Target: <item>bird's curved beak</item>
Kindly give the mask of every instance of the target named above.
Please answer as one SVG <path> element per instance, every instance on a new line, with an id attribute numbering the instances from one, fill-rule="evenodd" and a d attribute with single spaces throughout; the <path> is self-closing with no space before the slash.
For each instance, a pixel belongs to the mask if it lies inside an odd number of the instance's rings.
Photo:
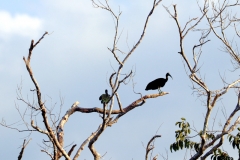
<path id="1" fill-rule="evenodd" d="M 169 76 L 173 79 L 171 75 L 169 73 Z"/>

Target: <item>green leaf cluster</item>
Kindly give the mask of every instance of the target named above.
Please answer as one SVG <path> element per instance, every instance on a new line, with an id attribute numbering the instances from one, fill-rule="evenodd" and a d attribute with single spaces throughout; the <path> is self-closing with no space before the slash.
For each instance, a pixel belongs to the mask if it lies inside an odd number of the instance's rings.
<path id="1" fill-rule="evenodd" d="M 212 133 L 206 133 L 206 140 L 213 140 L 215 137 L 216 136 Z M 199 135 L 202 135 L 202 129 L 199 133 Z"/>
<path id="2" fill-rule="evenodd" d="M 235 136 L 230 134 L 228 136 L 229 141 L 233 148 L 234 150 L 236 146 L 239 151 L 240 147 L 239 149 L 240 141 L 240 132 Z M 240 127 L 239 129 L 238 127 L 238 131 L 240 131 Z"/>
<path id="3" fill-rule="evenodd" d="M 180 141 L 174 142 L 174 143 L 170 145 L 170 147 L 171 153 L 173 149 L 175 152 L 181 149 L 185 148 L 190 149 L 194 148 L 197 153 L 199 151 L 200 143 L 198 143 L 188 140 L 190 139 L 185 139 L 184 141 L 178 140 Z"/>
<path id="4" fill-rule="evenodd" d="M 215 137 L 216 136 L 212 133 L 206 133 L 206 139 L 209 140 L 209 139 L 213 140 Z"/>
<path id="5" fill-rule="evenodd" d="M 190 139 L 186 138 L 188 134 L 192 133 L 191 132 L 190 128 L 190 124 L 188 122 L 187 123 L 185 118 L 181 118 L 182 121 L 176 122 L 176 124 L 174 124 L 180 128 L 180 129 L 175 131 L 176 142 L 174 142 L 174 143 L 170 145 L 170 149 L 172 153 L 172 150 L 177 151 L 180 149 L 187 148 L 187 149 L 192 148 L 190 149 L 194 148 L 196 151 L 196 153 L 199 149 L 200 144 L 189 140 Z"/>
<path id="6" fill-rule="evenodd" d="M 217 148 L 219 149 L 217 149 L 214 151 L 212 157 L 211 155 L 211 160 L 235 160 L 233 158 L 229 156 L 226 152 L 221 151 L 221 149 Z"/>

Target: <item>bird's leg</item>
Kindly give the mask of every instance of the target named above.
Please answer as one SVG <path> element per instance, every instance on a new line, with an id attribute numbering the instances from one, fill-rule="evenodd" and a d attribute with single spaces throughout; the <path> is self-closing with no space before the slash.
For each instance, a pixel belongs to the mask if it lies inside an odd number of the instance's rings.
<path id="1" fill-rule="evenodd" d="M 158 90 L 160 95 L 162 92 L 160 88 L 159 86 Z"/>
<path id="2" fill-rule="evenodd" d="M 107 105 L 104 101 L 103 104 L 103 111 L 104 111 L 103 115 L 102 119 L 103 117 L 103 120 L 105 120 L 107 109 Z"/>

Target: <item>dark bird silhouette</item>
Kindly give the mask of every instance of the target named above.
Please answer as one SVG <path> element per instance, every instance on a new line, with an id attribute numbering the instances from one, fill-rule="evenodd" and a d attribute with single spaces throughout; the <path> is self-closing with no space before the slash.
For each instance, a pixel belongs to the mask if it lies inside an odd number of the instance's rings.
<path id="1" fill-rule="evenodd" d="M 163 87 L 168 80 L 168 76 L 170 76 L 172 79 L 172 77 L 168 72 L 166 75 L 166 79 L 162 78 L 155 79 L 155 80 L 149 83 L 147 84 L 149 85 L 147 85 L 145 90 L 153 90 L 158 89 L 159 93 L 161 93 L 162 92 L 160 88 Z"/>
<path id="2" fill-rule="evenodd" d="M 110 99 L 110 94 L 109 96 L 108 91 L 106 88 L 105 93 L 106 94 L 102 94 L 99 98 L 99 99 L 101 102 L 102 103 L 108 104 L 106 103 L 108 103 Z"/>

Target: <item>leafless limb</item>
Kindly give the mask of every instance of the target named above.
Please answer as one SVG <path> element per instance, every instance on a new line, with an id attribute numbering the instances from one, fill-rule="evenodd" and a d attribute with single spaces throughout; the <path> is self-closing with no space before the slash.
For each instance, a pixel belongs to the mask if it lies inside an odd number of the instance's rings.
<path id="1" fill-rule="evenodd" d="M 47 36 L 48 32 L 45 32 L 41 38 L 34 44 L 34 40 L 32 40 L 30 45 L 28 57 L 26 60 L 24 56 L 23 59 L 25 63 L 27 69 L 29 73 L 31 79 L 35 86 L 35 87 L 37 94 L 39 108 L 41 109 L 41 113 L 45 127 L 46 127 L 47 131 L 43 131 L 36 126 L 35 127 L 34 123 L 32 119 L 32 127 L 39 131 L 40 132 L 45 134 L 52 140 L 53 144 L 57 146 L 57 148 L 64 156 L 66 158 L 69 160 L 70 160 L 70 158 L 67 154 L 66 152 L 59 143 L 52 129 L 49 124 L 47 116 L 47 110 L 42 100 L 41 91 L 40 92 L 40 87 L 37 82 L 37 81 L 34 76 L 30 64 L 31 57 L 33 49 L 36 47 L 45 36 L 46 34 Z"/>
<path id="2" fill-rule="evenodd" d="M 134 109 L 129 107 L 132 107 L 134 104 L 134 107 L 138 107 L 139 106 L 135 106 L 139 103 L 143 101 L 147 101 L 145 100 L 151 98 L 156 98 L 160 96 L 163 96 L 170 93 L 167 92 L 163 92 L 159 94 L 152 94 L 146 95 L 139 99 L 133 102 L 128 106 L 124 108 L 123 109 L 124 113 L 126 113 L 128 111 Z M 74 112 L 90 113 L 94 112 L 102 114 L 104 113 L 103 109 L 101 108 L 96 107 L 92 108 L 76 107 L 75 109 L 74 107 Z M 117 114 L 121 113 L 121 110 L 112 110 L 111 114 Z M 107 110 L 107 115 L 109 111 L 110 110 Z"/>
<path id="3" fill-rule="evenodd" d="M 17 100 L 24 102 L 26 104 L 31 108 L 36 111 L 40 110 L 41 109 L 35 106 L 35 102 L 34 97 L 32 102 L 31 104 L 29 100 L 27 101 L 23 98 L 22 93 L 22 80 L 20 84 L 20 85 L 17 86 L 17 91 L 16 92 L 17 96 Z M 34 92 L 36 90 L 29 90 Z"/>
<path id="4" fill-rule="evenodd" d="M 123 112 L 122 105 L 120 99 L 120 98 L 117 92 L 115 92 L 115 94 L 117 98 L 118 104 L 121 111 Z"/>
<path id="5" fill-rule="evenodd" d="M 214 118 L 213 119 L 212 131 L 213 129 L 214 131 L 213 127 L 214 128 L 217 115 L 218 115 L 219 107 L 216 113 Z"/>
<path id="6" fill-rule="evenodd" d="M 97 112 L 103 115 L 103 122 L 99 126 L 97 130 L 84 141 L 78 150 L 73 159 L 75 160 L 79 157 L 81 152 L 86 144 L 88 144 L 88 146 L 93 155 L 95 160 L 99 160 L 101 157 L 95 148 L 94 144 L 106 128 L 113 125 L 115 123 L 117 123 L 118 119 L 127 113 L 135 108 L 140 106 L 144 104 L 148 98 L 156 98 L 168 94 L 167 92 L 163 92 L 159 94 L 146 95 L 135 101 L 129 105 L 124 108 L 122 106 L 118 89 L 123 82 L 124 84 L 128 83 L 132 76 L 132 71 L 127 74 L 122 74 L 121 71 L 125 63 L 139 45 L 144 37 L 149 20 L 155 9 L 160 3 L 163 0 L 154 0 L 152 7 L 149 13 L 146 18 L 142 32 L 142 33 L 136 44 L 126 53 L 117 47 L 118 42 L 121 36 L 122 32 L 118 36 L 119 19 L 121 15 L 120 8 L 118 14 L 115 14 L 109 5 L 107 0 L 105 0 L 105 4 L 101 3 L 102 2 L 97 3 L 93 0 L 92 1 L 93 7 L 100 8 L 106 10 L 110 12 L 114 19 L 115 29 L 115 33 L 113 39 L 113 44 L 112 49 L 108 48 L 113 55 L 119 66 L 115 73 L 112 73 L 109 79 L 109 83 L 112 89 L 112 92 L 110 100 L 110 105 L 109 109 L 106 109 L 106 104 L 101 108 L 86 108 L 78 107 L 79 102 L 75 102 L 62 118 L 60 118 L 62 102 L 61 99 L 60 111 L 57 115 L 53 113 L 56 103 L 49 108 L 46 107 L 45 100 L 43 100 L 42 95 L 39 84 L 34 76 L 30 63 L 32 54 L 35 47 L 44 39 L 48 32 L 45 32 L 42 36 L 35 44 L 33 39 L 30 45 L 28 54 L 27 58 L 23 57 L 28 73 L 33 83 L 35 88 L 30 91 L 37 97 L 36 102 L 33 98 L 33 102 L 24 99 L 21 93 L 21 89 L 17 92 L 18 98 L 16 98 L 24 103 L 28 106 L 21 115 L 20 109 L 16 107 L 18 111 L 21 116 L 21 118 L 28 130 L 22 130 L 16 129 L 19 131 L 36 131 L 47 136 L 48 140 L 43 140 L 43 146 L 39 146 L 44 149 L 40 151 L 42 151 L 49 155 L 52 158 L 50 159 L 59 160 L 63 155 L 66 160 L 71 160 L 70 156 L 76 146 L 76 144 L 72 146 L 68 153 L 66 151 L 64 148 L 64 126 L 68 120 L 71 115 L 76 112 L 87 113 Z M 27 114 L 26 114 L 29 109 L 32 111 L 30 116 L 31 122 L 31 126 L 33 130 L 29 129 L 30 124 L 26 123 L 24 119 Z M 36 115 L 41 115 L 44 126 L 43 129 L 38 126 L 36 119 Z M 119 106 L 119 110 L 113 110 L 114 100 L 115 95 Z M 122 60 L 118 58 L 117 51 L 126 55 Z M 4 126 L 10 128 L 15 129 L 8 125 L 2 123 L 0 124 Z M 53 149 L 53 153 L 51 155 L 48 151 L 49 148 Z M 111 117 L 112 113 L 117 115 L 115 117 Z M 35 110 L 38 113 L 33 114 Z"/>
<path id="7" fill-rule="evenodd" d="M 76 108 L 79 103 L 77 100 L 66 113 L 59 122 L 58 126 L 57 127 L 57 135 L 58 141 L 61 147 L 63 147 L 64 143 L 64 127 L 65 123 L 69 120 L 68 119 L 71 115 L 72 114 L 74 113 L 74 108 Z M 62 155 L 62 152 L 60 151 L 57 152 L 59 159 Z"/>
<path id="8" fill-rule="evenodd" d="M 157 160 L 158 156 L 158 153 L 154 158 L 153 156 L 153 160 Z"/>
<path id="9" fill-rule="evenodd" d="M 240 37 L 239 30 L 238 32 L 235 24 L 234 25 L 235 31 L 239 38 L 240 38 Z"/>
<path id="10" fill-rule="evenodd" d="M 51 155 L 48 151 L 44 150 L 41 150 L 41 152 L 45 152 L 48 156 L 50 156 L 51 159 L 54 160 L 53 155 L 52 157 L 52 153 Z"/>
<path id="11" fill-rule="evenodd" d="M 146 146 L 146 151 L 145 160 L 148 160 L 148 155 L 150 151 L 154 149 L 154 145 L 151 145 L 151 144 L 155 138 L 158 138 L 162 136 L 160 135 L 156 135 L 152 137 L 148 143 L 147 148 Z M 154 157 L 153 159 L 155 159 Z"/>
<path id="12" fill-rule="evenodd" d="M 136 43 L 127 55 L 122 62 L 123 65 L 129 57 L 134 51 L 141 42 L 143 38 L 144 37 L 148 22 L 150 17 L 154 11 L 155 7 L 157 7 L 162 0 L 160 0 L 156 2 L 156 0 L 154 0 L 153 6 L 149 14 L 148 15 L 144 25 L 143 31 L 141 36 L 137 43 Z"/>
<path id="13" fill-rule="evenodd" d="M 15 127 L 11 127 L 11 126 L 16 124 L 20 122 L 20 121 L 10 124 L 6 124 L 5 120 L 3 118 L 2 121 L 0 124 L 2 126 L 10 129 L 17 130 L 19 132 L 29 132 L 38 131 L 36 130 L 29 129 L 21 130 L 20 129 Z"/>
<path id="14" fill-rule="evenodd" d="M 102 133 L 106 128 L 107 127 L 117 122 L 118 119 L 132 109 L 145 103 L 145 99 L 138 101 L 143 103 L 132 105 L 123 109 L 121 103 L 120 99 L 120 95 L 117 92 L 119 88 L 121 83 L 125 83 L 123 82 L 130 77 L 132 73 L 132 71 L 128 74 L 126 74 L 122 80 L 118 80 L 120 79 L 121 71 L 125 63 L 129 57 L 134 51 L 140 43 L 144 36 L 149 19 L 153 12 L 155 8 L 161 1 L 161 0 L 158 1 L 154 0 L 152 9 L 151 10 L 146 19 L 143 30 L 142 34 L 137 42 L 130 51 L 126 54 L 125 58 L 121 61 L 120 60 L 117 56 L 116 51 L 118 51 L 121 53 L 126 53 L 117 47 L 117 43 L 121 35 L 118 38 L 118 32 L 119 20 L 121 13 L 121 11 L 117 14 L 114 13 L 109 4 L 107 0 L 105 0 L 105 4 L 101 3 L 100 0 L 97 4 L 94 0 L 92 0 L 92 3 L 94 7 L 99 8 L 106 10 L 110 12 L 114 19 L 115 27 L 115 32 L 113 40 L 113 44 L 112 48 L 113 49 L 109 48 L 108 49 L 113 55 L 116 60 L 119 64 L 119 67 L 117 71 L 111 75 L 109 79 L 109 83 L 112 89 L 112 94 L 110 97 L 110 105 L 109 110 L 106 110 L 105 106 L 103 106 L 103 109 L 98 108 L 90 109 L 81 109 L 80 107 L 76 108 L 79 111 L 87 112 L 88 113 L 93 112 L 97 112 L 103 114 L 103 122 L 99 127 L 99 129 L 95 132 L 96 134 L 90 139 L 89 140 L 89 144 L 88 146 L 94 156 L 95 160 L 100 158 L 100 155 L 96 150 L 93 145 L 97 140 Z M 117 111 L 113 110 L 114 100 L 113 96 L 116 96 L 120 110 Z M 113 120 L 112 121 L 111 114 L 118 114 L 118 116 Z M 106 113 L 108 115 L 106 119 L 105 117 Z M 124 109 L 128 109 L 131 108 L 130 110 L 126 110 Z M 116 75 L 115 77 L 113 76 Z"/>
<path id="15" fill-rule="evenodd" d="M 230 24 L 236 21 L 240 21 L 234 18 L 235 19 L 233 19 L 229 17 L 228 20 L 226 19 L 229 15 L 226 10 L 229 7 L 240 5 L 238 1 L 235 2 L 237 3 L 229 4 L 226 3 L 228 2 L 224 1 L 221 7 L 217 8 L 218 7 L 213 6 L 213 11 L 214 15 L 215 16 L 211 17 L 206 14 L 205 16 L 211 29 L 215 35 L 219 40 L 221 40 L 225 47 L 226 51 L 234 60 L 239 66 L 240 62 L 239 54 L 236 53 L 232 47 L 232 46 L 233 45 L 229 44 L 229 40 L 227 38 L 225 33 L 225 29 L 229 27 Z M 218 22 L 217 25 L 218 28 L 220 28 L 220 33 L 218 33 L 215 26 L 213 25 L 217 22 Z M 227 13 L 226 14 L 224 17 L 223 12 Z M 219 19 L 218 21 L 216 20 Z"/>
<path id="16" fill-rule="evenodd" d="M 155 98 L 159 96 L 162 96 L 168 94 L 167 92 L 163 92 L 159 94 L 146 95 L 143 97 L 135 101 L 131 104 L 122 110 L 125 112 L 122 112 L 119 110 L 115 112 L 114 111 L 113 109 L 112 114 L 117 113 L 121 113 L 119 114 L 117 115 L 119 116 L 116 116 L 114 120 L 110 121 L 109 120 L 108 126 L 110 126 L 114 124 L 115 123 L 117 123 L 118 119 L 130 111 L 135 108 L 143 105 L 146 101 L 146 99 L 151 98 Z"/>
<path id="17" fill-rule="evenodd" d="M 103 4 L 99 1 L 100 4 L 98 4 L 93 0 L 92 1 L 92 3 L 94 7 L 103 9 L 109 11 L 114 18 L 116 22 L 115 25 L 115 33 L 113 41 L 113 47 L 112 49 L 108 48 L 109 50 L 110 51 L 111 51 L 114 56 L 114 57 L 121 66 L 122 64 L 122 63 L 117 56 L 115 51 L 117 48 L 116 46 L 118 41 L 117 39 L 118 33 L 119 19 L 122 12 L 119 11 L 118 15 L 117 15 L 114 13 L 109 5 L 107 0 L 105 0 L 106 5 Z"/>
<path id="18" fill-rule="evenodd" d="M 195 49 L 198 47 L 202 47 L 205 43 L 209 42 L 211 40 L 208 40 L 204 42 L 199 43 L 201 44 L 195 45 L 194 44 L 193 51 L 193 59 L 195 64 L 192 70 L 194 72 L 198 72 L 197 66 L 198 64 L 199 59 L 201 54 L 197 57 L 195 53 Z"/>
<path id="19" fill-rule="evenodd" d="M 199 7 L 201 11 L 202 15 L 201 16 L 196 23 L 192 26 L 187 28 L 188 25 L 193 21 L 197 20 L 196 18 L 190 19 L 185 25 L 182 30 L 180 23 L 178 19 L 177 5 L 173 5 L 174 14 L 172 14 L 168 8 L 164 6 L 166 10 L 175 21 L 178 28 L 179 36 L 180 48 L 180 52 L 178 52 L 182 57 L 190 73 L 189 77 L 190 77 L 191 81 L 198 85 L 200 88 L 193 87 L 194 90 L 199 93 L 199 96 L 206 96 L 206 101 L 204 102 L 208 108 L 204 117 L 204 121 L 202 133 L 200 136 L 201 140 L 199 151 L 195 155 L 191 157 L 191 160 L 199 158 L 204 152 L 208 148 L 213 145 L 215 141 L 220 139 L 219 143 L 208 151 L 201 159 L 205 159 L 208 155 L 212 153 L 214 149 L 215 149 L 222 145 L 223 140 L 223 136 L 234 130 L 235 127 L 239 124 L 239 120 L 237 119 L 234 124 L 227 131 L 226 128 L 230 123 L 232 116 L 240 109 L 235 109 L 227 120 L 221 134 L 221 131 L 210 143 L 206 143 L 207 140 L 206 135 L 208 126 L 208 122 L 212 111 L 218 99 L 223 95 L 227 93 L 230 88 L 234 88 L 240 81 L 239 79 L 229 84 L 221 89 L 217 91 L 213 91 L 209 90 L 207 84 L 202 79 L 200 75 L 200 69 L 201 68 L 197 69 L 199 58 L 201 54 L 201 48 L 200 48 L 198 56 L 195 52 L 196 47 L 201 47 L 205 44 L 211 40 L 204 41 L 212 30 L 214 34 L 224 44 L 226 52 L 230 54 L 232 58 L 236 61 L 236 63 L 240 64 L 239 55 L 234 51 L 225 34 L 225 29 L 229 27 L 232 22 L 238 21 L 238 19 L 231 19 L 228 14 L 224 15 L 225 11 L 227 7 L 239 5 L 237 1 L 235 4 L 230 4 L 225 0 L 220 6 L 220 1 L 218 1 L 219 7 L 214 6 L 214 2 L 213 1 L 212 10 L 213 16 L 208 16 L 209 7 L 208 0 L 205 0 L 203 8 Z M 196 26 L 202 21 L 205 16 L 209 25 L 210 29 L 206 29 L 207 32 L 203 32 L 203 30 L 199 29 L 197 30 L 202 31 L 202 35 L 200 39 L 200 44 L 193 46 L 193 56 L 194 66 L 192 67 L 185 53 L 183 44 L 185 36 L 192 30 L 193 31 Z M 220 34 L 217 33 L 217 29 L 220 29 Z M 230 21 L 226 23 L 228 17 Z M 218 26 L 213 24 L 218 23 Z"/>
<path id="20" fill-rule="evenodd" d="M 93 133 L 82 143 L 74 157 L 73 160 L 77 160 L 77 159 L 80 155 L 82 150 L 83 150 L 85 145 L 88 143 L 89 143 L 89 142 L 95 135 L 98 130 L 97 131 Z"/>
<path id="21" fill-rule="evenodd" d="M 158 128 L 155 134 L 156 135 L 157 135 L 159 130 L 163 123 L 158 127 Z M 151 150 L 151 152 L 150 159 L 151 159 L 153 154 L 153 150 Z M 153 147 L 155 144 L 155 140 L 153 140 L 152 145 Z"/>
<path id="22" fill-rule="evenodd" d="M 238 102 L 235 109 L 230 115 L 225 123 L 225 124 L 223 128 L 222 133 L 218 134 L 209 144 L 207 144 L 205 148 L 209 148 L 208 147 L 213 145 L 218 139 L 220 139 L 219 143 L 216 145 L 201 158 L 207 158 L 214 150 L 222 145 L 224 139 L 224 135 L 228 134 L 234 130 L 240 123 L 240 117 L 237 118 L 237 119 L 232 126 L 227 129 L 227 128 L 229 125 L 231 121 L 231 120 L 237 112 L 238 111 L 240 110 L 240 94 L 239 92 L 238 98 Z"/>
<path id="23" fill-rule="evenodd" d="M 126 79 L 130 77 L 132 73 L 132 71 L 127 75 L 122 79 L 123 80 L 118 81 L 118 85 L 115 87 L 113 88 L 115 88 L 113 94 L 112 92 L 112 96 L 109 98 L 111 99 L 110 112 L 108 113 L 108 117 L 109 119 L 112 112 L 113 104 L 113 97 L 119 88 L 121 83 L 123 83 Z M 121 101 L 120 103 L 119 99 L 120 101 L 119 96 L 116 96 L 119 98 L 117 98 L 119 102 L 118 103 L 120 104 L 119 108 L 121 105 Z"/>
<path id="24" fill-rule="evenodd" d="M 76 144 L 72 146 L 68 153 L 68 154 L 70 157 L 74 149 L 77 145 Z"/>
<path id="25" fill-rule="evenodd" d="M 92 138 L 90 139 L 89 144 L 88 146 L 94 157 L 94 160 L 100 160 L 101 156 L 97 151 L 94 146 L 94 144 L 98 139 L 103 132 L 106 128 L 107 127 L 106 122 L 107 124 L 108 120 L 109 119 L 105 120 L 104 119 L 103 124 L 101 124 L 96 132 L 94 133 Z"/>
<path id="26" fill-rule="evenodd" d="M 108 153 L 106 152 L 100 157 L 102 158 Z"/>
<path id="27" fill-rule="evenodd" d="M 164 157 L 163 154 L 160 154 L 161 156 L 164 160 L 168 160 L 168 150 L 166 148 L 165 150 L 167 157 Z"/>
<path id="28" fill-rule="evenodd" d="M 21 160 L 25 149 L 28 144 L 31 140 L 30 138 L 26 143 L 26 139 L 24 139 L 24 140 L 21 151 L 20 152 L 18 158 L 18 160 Z"/>

